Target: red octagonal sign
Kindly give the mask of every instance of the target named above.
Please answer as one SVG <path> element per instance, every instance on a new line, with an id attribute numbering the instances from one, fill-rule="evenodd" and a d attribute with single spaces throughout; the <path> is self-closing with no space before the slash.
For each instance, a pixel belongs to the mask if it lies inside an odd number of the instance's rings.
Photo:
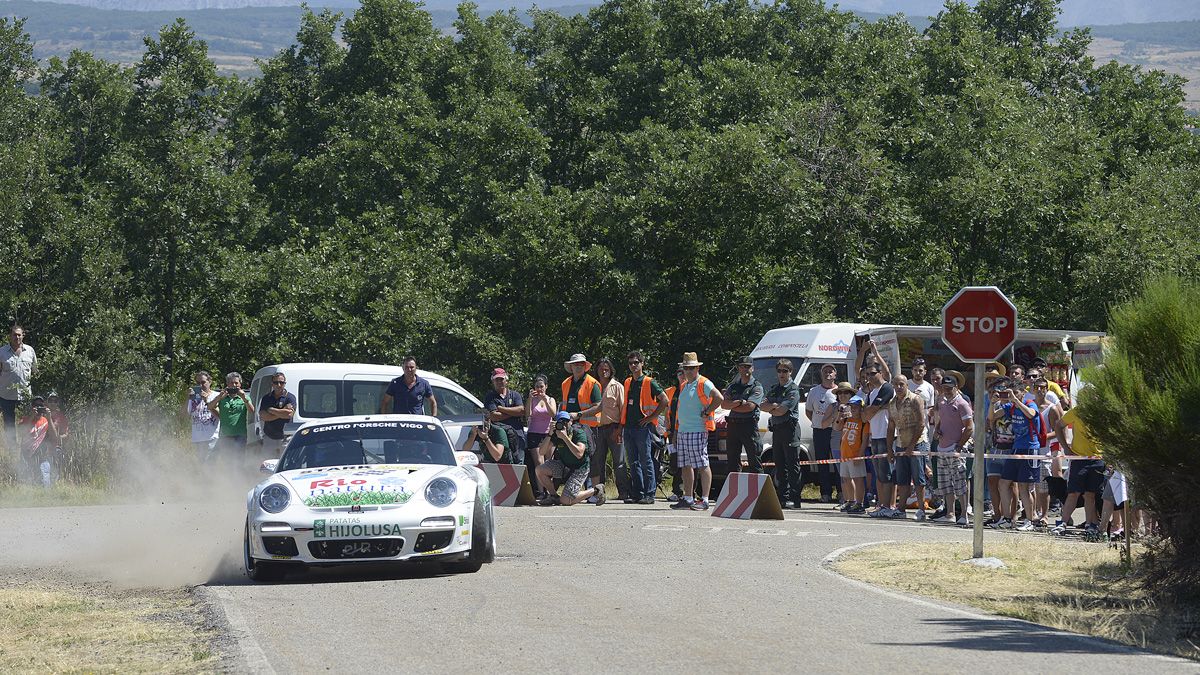
<path id="1" fill-rule="evenodd" d="M 1000 290 L 994 286 L 964 287 L 942 308 L 942 340 L 962 361 L 970 363 L 997 360 L 1016 340 L 1017 316 L 1016 308 Z"/>

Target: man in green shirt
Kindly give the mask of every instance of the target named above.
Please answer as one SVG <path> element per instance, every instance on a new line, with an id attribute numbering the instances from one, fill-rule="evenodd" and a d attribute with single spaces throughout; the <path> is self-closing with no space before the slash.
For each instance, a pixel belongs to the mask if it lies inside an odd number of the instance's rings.
<path id="1" fill-rule="evenodd" d="M 593 496 L 597 497 L 597 505 L 605 504 L 605 496 L 602 488 L 583 488 L 589 474 L 591 449 L 587 433 L 572 422 L 571 413 L 560 411 L 555 415 L 554 425 L 550 433 L 541 443 L 539 451 L 542 457 L 548 457 L 553 447 L 554 457 L 545 461 L 536 469 L 537 479 L 550 495 L 538 503 L 544 506 L 559 504 L 568 505 L 584 502 Z M 561 497 L 556 494 L 555 480 L 563 482 L 563 491 Z"/>
<path id="2" fill-rule="evenodd" d="M 245 447 L 247 436 L 247 419 L 255 413 L 255 407 L 245 392 L 241 389 L 242 379 L 240 373 L 232 372 L 226 375 L 226 386 L 208 405 L 210 411 L 219 415 L 220 423 L 218 446 L 218 455 L 228 460 L 239 458 Z"/>
<path id="3" fill-rule="evenodd" d="M 490 416 L 491 412 L 485 412 L 481 425 L 472 429 L 462 448 L 463 451 L 472 451 L 472 445 L 478 444 L 481 462 L 487 463 L 512 464 L 514 459 L 512 451 L 512 441 L 505 426 L 493 423 Z"/>

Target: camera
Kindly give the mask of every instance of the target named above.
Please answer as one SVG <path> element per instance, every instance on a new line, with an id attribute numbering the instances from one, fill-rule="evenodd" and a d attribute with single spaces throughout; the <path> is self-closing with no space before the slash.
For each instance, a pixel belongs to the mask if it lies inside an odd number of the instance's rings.
<path id="1" fill-rule="evenodd" d="M 482 431 L 486 432 L 490 431 L 492 425 L 492 421 L 489 417 L 485 416 L 482 422 Z"/>
<path id="2" fill-rule="evenodd" d="M 46 406 L 35 406 L 34 410 L 39 413 L 44 415 L 49 413 L 49 408 Z"/>
<path id="3" fill-rule="evenodd" d="M 556 420 L 554 427 L 556 431 L 564 430 L 566 428 L 568 421 L 566 420 Z"/>
<path id="4" fill-rule="evenodd" d="M 234 396 L 238 394 L 239 389 L 235 387 L 227 387 L 225 391 L 228 396 Z"/>

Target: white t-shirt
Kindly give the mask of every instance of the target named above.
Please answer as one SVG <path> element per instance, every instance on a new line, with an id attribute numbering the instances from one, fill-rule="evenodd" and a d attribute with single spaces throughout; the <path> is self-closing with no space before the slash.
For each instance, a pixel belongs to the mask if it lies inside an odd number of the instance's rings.
<path id="1" fill-rule="evenodd" d="M 186 404 L 186 411 L 192 423 L 191 439 L 193 443 L 208 442 L 218 437 L 220 420 L 217 414 L 210 411 L 207 404 L 212 402 L 220 394 L 214 390 L 209 392 L 208 396 L 204 399 L 194 394 L 190 396 Z"/>
<path id="2" fill-rule="evenodd" d="M 4 344 L 0 349 L 0 397 L 9 400 L 22 400 L 29 394 L 28 389 L 33 370 L 37 363 L 36 353 L 33 347 L 27 344 L 23 344 L 20 354 L 15 353 L 10 344 Z"/>
<path id="3" fill-rule="evenodd" d="M 870 437 L 874 440 L 886 439 L 889 420 L 888 408 L 885 404 L 870 420 Z M 891 384 L 886 382 L 868 393 L 867 400 L 868 405 L 872 404 L 886 389 L 891 391 L 891 395 L 885 403 L 889 403 L 894 396 L 894 389 Z"/>
<path id="4" fill-rule="evenodd" d="M 810 389 L 806 397 L 805 408 L 806 412 L 811 412 L 813 419 L 813 428 L 828 428 L 832 426 L 832 419 L 827 427 L 817 427 L 818 422 L 828 411 L 830 407 L 837 405 L 837 398 L 832 388 L 826 388 L 821 385 L 816 385 Z"/>
<path id="5" fill-rule="evenodd" d="M 932 384 L 927 381 L 922 381 L 919 386 L 914 386 L 912 379 L 909 382 L 909 389 L 923 398 L 925 402 L 925 407 L 927 410 L 933 406 L 936 396 L 936 392 Z"/>

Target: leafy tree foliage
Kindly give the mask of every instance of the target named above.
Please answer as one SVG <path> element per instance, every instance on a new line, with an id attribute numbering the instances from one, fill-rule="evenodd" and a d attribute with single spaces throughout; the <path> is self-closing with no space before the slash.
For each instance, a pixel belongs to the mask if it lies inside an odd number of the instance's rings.
<path id="1" fill-rule="evenodd" d="M 120 386 L 161 394 L 198 366 L 221 372 L 288 360 L 397 361 L 403 354 L 483 388 L 489 367 L 503 365 L 520 376 L 556 370 L 566 353 L 643 349 L 661 371 L 688 349 L 717 364 L 745 352 L 770 327 L 819 320 L 933 322 L 943 300 L 962 284 L 997 283 L 1018 301 L 1031 324 L 1100 329 L 1108 306 L 1131 295 L 1142 272 L 1196 274 L 1200 249 L 1194 237 L 1198 150 L 1182 110 L 1179 78 L 1087 58 L 1088 32 L 1057 33 L 1055 0 L 951 1 L 922 33 L 897 17 L 870 23 L 812 0 L 767 5 L 741 0 L 611 0 L 577 17 L 534 10 L 527 25 L 510 12 L 483 16 L 473 4 L 461 5 L 453 34 L 445 34 L 412 0 L 365 0 L 353 16 L 306 12 L 293 45 L 262 64 L 263 77 L 247 82 L 218 77 L 203 44 L 182 21 L 164 27 L 131 68 L 78 53 L 38 68 L 20 22 L 0 21 L 0 215 L 9 225 L 0 297 L 47 357 L 47 385 L 88 400 Z"/>

